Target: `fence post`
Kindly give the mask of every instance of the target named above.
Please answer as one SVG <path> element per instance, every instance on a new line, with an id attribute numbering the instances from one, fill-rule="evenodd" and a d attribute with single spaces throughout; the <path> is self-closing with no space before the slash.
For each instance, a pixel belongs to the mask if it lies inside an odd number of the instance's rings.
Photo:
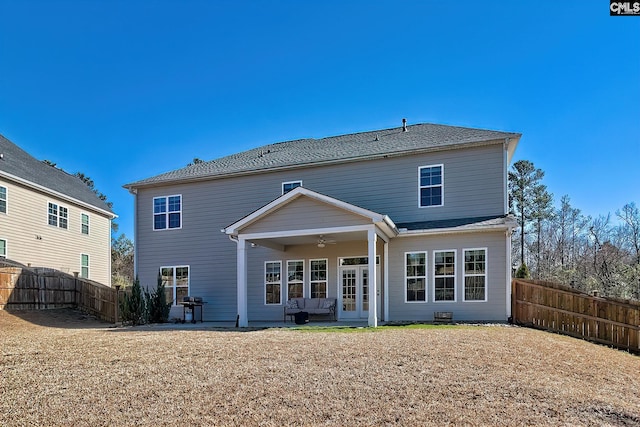
<path id="1" fill-rule="evenodd" d="M 119 323 L 119 295 L 120 285 L 115 285 L 116 292 L 115 305 L 115 325 L 117 326 Z"/>

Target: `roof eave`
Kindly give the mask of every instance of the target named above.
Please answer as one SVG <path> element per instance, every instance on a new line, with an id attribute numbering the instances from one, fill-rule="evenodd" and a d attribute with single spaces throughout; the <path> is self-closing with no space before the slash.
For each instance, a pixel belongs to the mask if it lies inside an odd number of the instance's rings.
<path id="1" fill-rule="evenodd" d="M 8 179 L 39 191 L 46 193 L 63 200 L 73 203 L 89 210 L 92 210 L 105 216 L 112 220 L 118 217 L 115 213 L 105 210 L 86 202 L 77 199 L 62 193 L 56 191 L 36 183 L 16 176 L 0 170 L 0 176 L 6 177 Z"/>
<path id="2" fill-rule="evenodd" d="M 292 165 L 287 165 L 275 167 L 263 167 L 235 172 L 226 172 L 215 174 L 211 174 L 194 177 L 167 179 L 149 182 L 139 181 L 123 185 L 123 187 L 131 192 L 136 189 L 141 188 L 146 188 L 159 187 L 171 184 L 199 182 L 227 178 L 245 176 L 268 172 L 273 172 L 300 169 L 312 167 L 324 166 L 349 163 L 395 157 L 399 157 L 423 153 L 434 152 L 492 145 L 505 143 L 505 138 L 475 141 L 443 146 L 420 148 L 416 149 L 382 153 L 371 155 L 304 163 Z M 513 147 L 514 151 L 521 134 L 515 134 L 511 137 L 506 138 L 515 140 Z M 510 141 L 509 147 L 513 146 Z M 510 157 L 514 154 L 511 151 Z"/>

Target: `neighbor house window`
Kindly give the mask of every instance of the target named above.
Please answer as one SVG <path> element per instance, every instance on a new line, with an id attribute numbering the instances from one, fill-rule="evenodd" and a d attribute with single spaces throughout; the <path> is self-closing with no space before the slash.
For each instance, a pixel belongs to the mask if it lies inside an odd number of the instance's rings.
<path id="1" fill-rule="evenodd" d="M 86 214 L 81 214 L 81 230 L 82 234 L 88 235 L 89 233 L 89 216 Z"/>
<path id="2" fill-rule="evenodd" d="M 292 181 L 290 182 L 283 182 L 282 185 L 282 194 L 284 194 L 294 189 L 295 188 L 302 186 L 302 181 Z"/>
<path id="3" fill-rule="evenodd" d="M 165 291 L 166 302 L 176 306 L 179 302 L 183 301 L 184 297 L 189 295 L 190 275 L 189 266 L 169 266 L 165 267 L 161 267 L 160 272 L 162 284 L 164 285 Z"/>
<path id="4" fill-rule="evenodd" d="M 7 213 L 7 188 L 2 186 L 0 186 L 0 213 Z"/>
<path id="5" fill-rule="evenodd" d="M 68 208 L 58 205 L 54 203 L 48 203 L 48 224 L 54 226 L 66 229 L 68 228 Z"/>
<path id="6" fill-rule="evenodd" d="M 294 261 L 287 261 L 287 298 L 303 298 L 304 274 L 304 260 L 296 260 Z"/>
<path id="7" fill-rule="evenodd" d="M 405 253 L 406 295 L 406 302 L 426 302 L 426 252 L 411 252 Z"/>
<path id="8" fill-rule="evenodd" d="M 81 268 L 80 277 L 89 279 L 89 255 L 85 254 L 81 254 Z"/>
<path id="9" fill-rule="evenodd" d="M 430 166 L 424 166 L 419 168 L 419 207 L 443 206 L 443 165 L 432 165 Z"/>
<path id="10" fill-rule="evenodd" d="M 7 257 L 7 241 L 3 239 L 0 239 L 0 257 Z"/>
<path id="11" fill-rule="evenodd" d="M 281 261 L 269 261 L 265 263 L 265 304 L 281 304 Z"/>
<path id="12" fill-rule="evenodd" d="M 154 212 L 154 230 L 173 229 L 177 229 L 181 228 L 181 195 L 174 195 L 172 196 L 155 197 L 153 200 Z"/>
<path id="13" fill-rule="evenodd" d="M 327 298 L 327 259 L 318 259 L 316 260 L 310 260 L 310 284 L 311 298 Z"/>
<path id="14" fill-rule="evenodd" d="M 455 251 L 434 251 L 434 301 L 455 301 Z"/>
<path id="15" fill-rule="evenodd" d="M 486 249 L 482 248 L 483 249 L 468 249 L 464 251 L 464 301 L 486 301 Z"/>

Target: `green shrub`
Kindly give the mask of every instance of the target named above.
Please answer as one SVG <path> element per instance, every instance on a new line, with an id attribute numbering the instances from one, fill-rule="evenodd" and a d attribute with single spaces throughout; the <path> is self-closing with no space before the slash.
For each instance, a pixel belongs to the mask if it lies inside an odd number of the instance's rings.
<path id="1" fill-rule="evenodd" d="M 146 323 L 148 318 L 148 313 L 146 299 L 141 288 L 138 277 L 135 278 L 130 292 L 125 292 L 123 297 L 120 302 L 122 321 L 133 325 L 138 325 Z"/>
<path id="2" fill-rule="evenodd" d="M 523 263 L 518 269 L 515 274 L 516 279 L 517 278 L 524 279 L 529 279 L 530 277 L 530 273 L 526 263 Z"/>
<path id="3" fill-rule="evenodd" d="M 166 303 L 165 288 L 159 271 L 158 276 L 157 285 L 155 289 L 150 292 L 145 291 L 145 295 L 148 309 L 148 321 L 151 323 L 164 323 L 168 321 L 170 311 L 172 303 Z"/>

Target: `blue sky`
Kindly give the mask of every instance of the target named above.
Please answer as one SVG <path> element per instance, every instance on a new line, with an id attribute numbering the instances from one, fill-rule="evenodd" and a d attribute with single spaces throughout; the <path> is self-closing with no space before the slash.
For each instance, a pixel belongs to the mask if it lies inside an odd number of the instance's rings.
<path id="1" fill-rule="evenodd" d="M 192 1 L 0 0 L 0 133 L 37 158 L 52 160 L 66 171 L 87 173 L 114 204 L 121 231 L 133 238 L 133 198 L 121 185 L 184 166 L 195 157 L 209 160 L 268 143 L 308 137 L 320 137 L 400 126 L 403 116 L 411 123 L 426 122 L 521 132 L 523 136 L 513 161 L 527 159 L 546 172 L 544 182 L 557 199 L 568 193 L 573 205 L 589 215 L 613 213 L 627 203 L 640 201 L 640 17 L 609 17 L 609 1 L 360 1 Z"/>

